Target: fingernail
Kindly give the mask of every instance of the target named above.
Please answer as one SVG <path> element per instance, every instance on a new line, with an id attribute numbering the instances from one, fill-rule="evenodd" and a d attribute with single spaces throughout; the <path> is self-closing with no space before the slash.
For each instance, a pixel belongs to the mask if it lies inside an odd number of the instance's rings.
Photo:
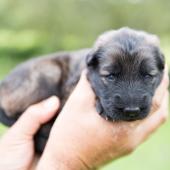
<path id="1" fill-rule="evenodd" d="M 57 107 L 58 103 L 59 102 L 57 97 L 55 96 L 53 96 L 48 99 L 44 101 L 43 100 L 43 104 L 46 109 L 50 109 L 55 108 Z"/>

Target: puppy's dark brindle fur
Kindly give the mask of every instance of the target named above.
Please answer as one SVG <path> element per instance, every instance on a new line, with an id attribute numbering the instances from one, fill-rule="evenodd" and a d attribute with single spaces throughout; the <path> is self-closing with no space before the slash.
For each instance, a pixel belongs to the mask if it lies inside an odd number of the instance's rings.
<path id="1" fill-rule="evenodd" d="M 22 64 L 13 71 L 0 85 L 0 105 L 1 109 L 0 120 L 7 125 L 12 125 L 26 108 L 32 104 L 36 103 L 53 95 L 55 95 L 59 97 L 63 105 L 78 81 L 81 73 L 84 68 L 88 68 L 88 78 L 96 95 L 96 106 L 98 111 L 104 118 L 117 121 L 122 120 L 129 121 L 141 119 L 145 118 L 149 112 L 153 95 L 162 78 L 164 66 L 164 57 L 160 50 L 158 38 L 154 35 L 139 31 L 136 31 L 128 28 L 124 28 L 116 31 L 109 31 L 100 36 L 92 49 L 86 49 L 81 51 L 60 53 L 49 55 L 45 57 L 34 59 Z M 53 121 L 43 126 L 37 135 L 36 140 L 36 148 L 38 151 L 42 151 L 44 147 L 50 131 Z"/>

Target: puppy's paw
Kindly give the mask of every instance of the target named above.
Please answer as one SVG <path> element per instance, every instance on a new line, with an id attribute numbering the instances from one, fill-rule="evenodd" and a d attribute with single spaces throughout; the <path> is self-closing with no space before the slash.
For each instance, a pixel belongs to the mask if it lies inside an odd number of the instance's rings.
<path id="1" fill-rule="evenodd" d="M 1 108 L 0 109 L 0 123 L 2 123 L 7 126 L 11 126 L 16 122 L 17 118 L 12 118 L 8 117 L 5 111 Z"/>
<path id="2" fill-rule="evenodd" d="M 35 149 L 36 153 L 41 154 L 43 152 L 46 145 L 47 141 L 49 137 L 49 136 L 53 123 L 55 119 L 54 119 L 49 122 L 41 126 L 41 127 L 35 136 L 34 141 L 35 139 Z"/>

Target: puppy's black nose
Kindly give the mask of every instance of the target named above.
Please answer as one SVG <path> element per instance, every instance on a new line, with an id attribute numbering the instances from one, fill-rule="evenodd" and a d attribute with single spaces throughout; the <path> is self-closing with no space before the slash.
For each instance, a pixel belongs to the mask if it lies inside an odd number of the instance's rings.
<path id="1" fill-rule="evenodd" d="M 127 108 L 123 108 L 125 109 L 123 110 L 125 115 L 128 117 L 133 118 L 138 116 L 140 112 L 140 108 L 138 107 L 125 107 Z"/>

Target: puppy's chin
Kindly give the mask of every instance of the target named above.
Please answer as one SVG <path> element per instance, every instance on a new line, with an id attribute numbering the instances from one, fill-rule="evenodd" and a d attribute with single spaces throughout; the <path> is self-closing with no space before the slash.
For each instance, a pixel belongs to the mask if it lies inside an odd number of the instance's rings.
<path id="1" fill-rule="evenodd" d="M 122 121 L 120 120 L 125 121 L 134 121 L 141 120 L 147 117 L 148 113 L 146 114 L 141 114 L 140 116 L 134 117 L 129 117 L 123 116 L 120 118 L 121 119 L 116 121 Z"/>
<path id="2" fill-rule="evenodd" d="M 134 121 L 141 120 L 147 117 L 149 113 L 150 109 L 150 107 L 148 106 L 141 110 L 139 114 L 134 116 L 135 115 L 126 115 L 123 111 L 123 110 L 115 108 L 111 111 L 104 112 L 100 115 L 106 120 L 113 121 Z"/>

